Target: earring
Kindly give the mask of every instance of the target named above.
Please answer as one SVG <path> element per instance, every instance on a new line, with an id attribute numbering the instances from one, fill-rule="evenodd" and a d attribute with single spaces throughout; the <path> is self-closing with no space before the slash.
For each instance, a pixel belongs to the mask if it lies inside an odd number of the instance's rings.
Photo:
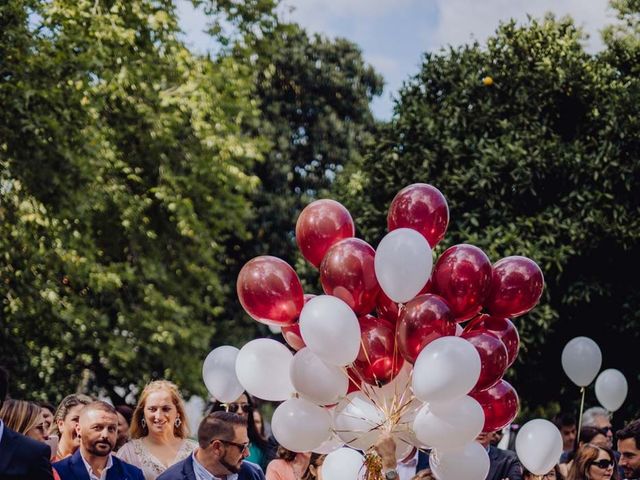
<path id="1" fill-rule="evenodd" d="M 142 428 L 145 429 L 146 427 L 146 422 L 144 418 L 141 421 Z"/>
<path id="2" fill-rule="evenodd" d="M 181 423 L 182 423 L 179 417 L 177 418 L 176 418 L 175 422 L 175 426 L 176 428 L 180 427 Z"/>

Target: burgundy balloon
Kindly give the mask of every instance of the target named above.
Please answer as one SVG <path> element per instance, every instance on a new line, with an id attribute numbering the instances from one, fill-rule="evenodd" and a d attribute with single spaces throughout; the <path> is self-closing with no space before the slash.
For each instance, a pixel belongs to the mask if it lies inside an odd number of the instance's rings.
<path id="1" fill-rule="evenodd" d="M 485 415 L 485 420 L 483 432 L 492 432 L 503 428 L 513 422 L 518 413 L 519 407 L 519 401 L 518 396 L 514 388 L 505 380 L 501 380 L 497 384 L 490 388 L 482 391 L 469 393 L 469 395 L 478 401 L 482 407 Z"/>
<path id="2" fill-rule="evenodd" d="M 348 388 L 347 394 L 357 391 L 360 391 L 361 383 L 360 375 L 351 367 L 347 367 L 346 372 L 347 370 L 347 375 L 349 379 Z"/>
<path id="3" fill-rule="evenodd" d="M 292 348 L 297 351 L 301 349 L 306 346 L 302 338 L 299 325 L 300 324 L 296 323 L 292 325 L 283 326 L 281 332 L 284 339 L 288 345 Z"/>
<path id="4" fill-rule="evenodd" d="M 324 256 L 331 246 L 343 239 L 353 237 L 355 233 L 355 228 L 353 220 L 347 209 L 341 203 L 328 199 L 321 199 L 313 202 L 303 209 L 296 223 L 296 241 L 299 248 L 305 258 L 317 268 L 320 264 Z"/>
<path id="5" fill-rule="evenodd" d="M 361 330 L 361 344 L 358 356 L 353 363 L 353 369 L 361 380 L 372 385 L 382 386 L 396 377 L 404 364 L 403 359 L 395 345 L 395 335 L 394 326 L 386 320 L 369 315 L 358 318 Z"/>
<path id="6" fill-rule="evenodd" d="M 443 336 L 455 335 L 456 327 L 453 316 L 449 307 L 443 298 L 434 294 L 423 294 L 406 303 L 404 311 L 401 313 L 396 332 L 398 347 L 401 354 L 409 363 L 414 363 L 421 350 L 432 341 Z"/>
<path id="7" fill-rule="evenodd" d="M 376 306 L 376 310 L 379 317 L 382 317 L 396 325 L 400 315 L 399 305 L 387 296 L 381 288 L 377 297 Z M 419 295 L 431 292 L 432 286 L 431 278 L 419 293 Z"/>
<path id="8" fill-rule="evenodd" d="M 438 189 L 428 184 L 416 183 L 406 187 L 397 194 L 390 205 L 387 218 L 388 232 L 400 228 L 410 228 L 418 231 L 425 237 L 432 249 L 444 237 L 449 221 L 449 210 L 445 197 Z"/>
<path id="9" fill-rule="evenodd" d="M 241 305 L 251 317 L 262 323 L 281 326 L 295 323 L 300 314 L 304 302 L 302 287 L 299 279 L 293 268 L 281 259 L 271 256 L 259 256 L 246 263 L 239 273 L 237 281 L 237 292 Z"/>
<path id="10" fill-rule="evenodd" d="M 436 264 L 432 275 L 433 285 L 433 292 L 438 294 L 446 300 L 458 322 L 465 321 L 473 317 L 479 313 L 490 289 L 492 276 L 492 269 L 490 260 L 482 250 L 472 245 L 460 244 L 449 248 L 441 255 Z"/>
<path id="11" fill-rule="evenodd" d="M 328 250 L 320 266 L 320 280 L 325 294 L 336 296 L 348 304 L 357 315 L 369 314 L 375 306 L 380 287 L 376 278 L 374 265 L 375 251 L 370 245 L 361 239 L 353 238 L 348 238 L 337 243 Z"/>
<path id="12" fill-rule="evenodd" d="M 485 314 L 478 317 L 470 322 L 464 329 L 465 332 L 473 331 L 488 332 L 495 334 L 504 344 L 507 350 L 507 368 L 511 366 L 516 360 L 519 349 L 520 341 L 517 329 L 513 323 L 508 318 L 490 316 Z"/>
<path id="13" fill-rule="evenodd" d="M 542 271 L 536 263 L 528 258 L 520 256 L 510 256 L 497 261 L 493 267 L 491 287 L 485 306 L 489 313 L 496 316 L 515 317 L 522 315 L 530 311 L 538 302 L 543 292 L 544 282 Z"/>
<path id="14" fill-rule="evenodd" d="M 497 336 L 492 333 L 475 330 L 475 331 L 464 332 L 461 336 L 472 344 L 476 349 L 480 355 L 481 361 L 481 370 L 479 378 L 473 390 L 478 391 L 487 389 L 494 385 L 499 381 L 506 370 L 508 357 L 506 346 Z"/>

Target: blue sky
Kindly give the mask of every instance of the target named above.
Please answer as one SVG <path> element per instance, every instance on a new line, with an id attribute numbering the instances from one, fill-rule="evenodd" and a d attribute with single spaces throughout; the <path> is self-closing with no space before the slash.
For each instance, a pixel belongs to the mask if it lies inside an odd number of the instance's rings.
<path id="1" fill-rule="evenodd" d="M 391 117 L 393 105 L 392 97 L 406 79 L 417 73 L 423 53 L 438 50 L 449 45 L 458 45 L 476 40 L 483 42 L 497 27 L 499 22 L 513 18 L 522 22 L 526 20 L 528 14 L 540 19 L 548 10 L 559 16 L 570 15 L 590 36 L 585 47 L 590 51 L 597 51 L 602 45 L 598 32 L 603 26 L 614 21 L 613 13 L 608 9 L 608 0 L 358 0 L 285 0 L 283 14 L 287 20 L 295 21 L 311 32 L 321 33 L 329 37 L 344 37 L 359 45 L 363 52 L 364 59 L 376 68 L 385 78 L 385 90 L 382 96 L 373 102 L 372 109 L 377 118 L 387 119 Z M 203 52 L 213 48 L 213 42 L 202 32 L 206 24 L 206 18 L 199 12 L 195 11 L 188 0 L 177 0 L 180 18 L 186 41 L 194 51 Z"/>

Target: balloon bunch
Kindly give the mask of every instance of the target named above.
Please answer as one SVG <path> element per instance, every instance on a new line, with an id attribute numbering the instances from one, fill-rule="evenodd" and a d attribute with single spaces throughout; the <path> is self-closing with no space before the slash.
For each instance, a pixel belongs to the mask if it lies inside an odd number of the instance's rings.
<path id="1" fill-rule="evenodd" d="M 479 433 L 499 430 L 516 418 L 519 402 L 515 389 L 501 377 L 517 357 L 520 336 L 510 318 L 524 315 L 536 305 L 543 291 L 543 274 L 533 260 L 518 256 L 503 258 L 494 264 L 476 245 L 460 244 L 447 249 L 433 266 L 433 248 L 444 238 L 449 220 L 448 204 L 441 192 L 429 184 L 413 184 L 400 191 L 392 201 L 387 215 L 388 232 L 376 248 L 356 237 L 353 219 L 345 207 L 332 200 L 317 200 L 303 209 L 296 223 L 296 241 L 304 257 L 318 269 L 324 295 L 305 295 L 295 271 L 284 261 L 267 255 L 254 258 L 241 269 L 236 288 L 242 307 L 256 321 L 281 327 L 284 339 L 296 353 L 274 340 L 257 338 L 239 350 L 224 346 L 211 352 L 202 370 L 211 395 L 222 401 L 232 401 L 243 389 L 264 400 L 281 401 L 272 418 L 273 433 L 280 444 L 291 450 L 327 453 L 346 444 L 363 451 L 371 447 L 383 432 L 390 432 L 396 440 L 398 459 L 408 454 L 413 447 L 431 447 L 431 467 L 439 479 L 483 479 L 490 465 L 485 449 L 473 441 Z M 353 454 L 339 454 L 353 461 Z"/>

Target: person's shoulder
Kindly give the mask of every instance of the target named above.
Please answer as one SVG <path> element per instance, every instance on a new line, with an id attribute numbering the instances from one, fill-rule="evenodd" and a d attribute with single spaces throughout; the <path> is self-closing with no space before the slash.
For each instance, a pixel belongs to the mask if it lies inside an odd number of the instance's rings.
<path id="1" fill-rule="evenodd" d="M 5 424 L 3 436 L 7 435 L 6 439 L 19 447 L 14 450 L 19 453 L 23 457 L 39 457 L 44 456 L 49 458 L 51 452 L 50 448 L 47 444 L 38 441 L 7 428 Z"/>
<path id="2" fill-rule="evenodd" d="M 260 466 L 254 463 L 244 460 L 242 463 L 239 474 L 238 480 L 253 479 L 264 479 L 264 474 Z"/>
<path id="3" fill-rule="evenodd" d="M 114 464 L 119 464 L 123 470 L 127 472 L 127 474 L 135 477 L 144 478 L 143 471 L 138 467 L 122 459 L 121 459 L 114 455 L 112 455 L 112 460 Z"/>
<path id="4" fill-rule="evenodd" d="M 182 474 L 184 467 L 185 463 L 189 462 L 191 457 L 188 457 L 180 461 L 167 468 L 160 476 L 158 476 L 157 480 L 168 480 L 181 479 L 185 476 Z"/>

